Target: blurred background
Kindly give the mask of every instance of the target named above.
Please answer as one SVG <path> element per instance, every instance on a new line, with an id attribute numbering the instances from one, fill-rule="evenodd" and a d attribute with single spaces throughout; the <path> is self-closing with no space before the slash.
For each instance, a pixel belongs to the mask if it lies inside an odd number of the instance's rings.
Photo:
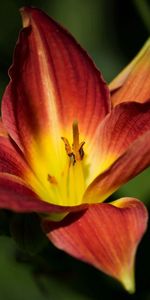
<path id="1" fill-rule="evenodd" d="M 136 300 L 150 300 L 150 229 L 146 234 L 138 250 L 136 264 L 136 276 L 137 290 L 134 295 L 128 295 L 116 281 L 106 276 L 92 267 L 78 261 L 56 249 L 48 242 L 41 232 L 38 219 L 34 214 L 21 216 L 7 211 L 0 211 L 0 300 L 24 300 L 28 299 L 37 300 L 51 299 L 52 300 L 125 300 L 131 299 Z M 76 38 L 80 43 L 90 54 L 102 72 L 106 81 L 110 82 L 113 78 L 136 54 L 142 46 L 148 37 L 150 32 L 150 1 L 142 0 L 59 0 L 52 1 L 50 0 L 34 0 L 30 1 L 12 0 L 1 1 L 0 8 L 0 92 L 1 98 L 8 79 L 7 71 L 12 61 L 12 55 L 15 44 L 21 25 L 21 21 L 18 9 L 23 6 L 30 5 L 38 7 L 42 9 L 66 27 Z M 139 198 L 149 207 L 150 205 L 150 192 L 149 187 L 150 175 L 150 171 L 148 170 L 121 188 L 111 199 L 116 199 L 122 196 L 131 196 Z"/>

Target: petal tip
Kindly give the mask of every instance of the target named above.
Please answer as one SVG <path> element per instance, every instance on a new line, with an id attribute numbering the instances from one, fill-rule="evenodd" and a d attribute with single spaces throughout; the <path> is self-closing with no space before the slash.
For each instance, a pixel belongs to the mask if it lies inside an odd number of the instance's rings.
<path id="1" fill-rule="evenodd" d="M 20 7 L 20 11 L 19 9 L 22 18 L 22 22 L 23 28 L 29 27 L 30 23 L 30 8 L 26 7 L 22 7 L 21 9 Z"/>
<path id="2" fill-rule="evenodd" d="M 120 279 L 120 281 L 127 292 L 131 294 L 134 294 L 136 289 L 135 285 L 135 281 L 134 270 L 126 272 L 124 272 L 124 273 Z"/>

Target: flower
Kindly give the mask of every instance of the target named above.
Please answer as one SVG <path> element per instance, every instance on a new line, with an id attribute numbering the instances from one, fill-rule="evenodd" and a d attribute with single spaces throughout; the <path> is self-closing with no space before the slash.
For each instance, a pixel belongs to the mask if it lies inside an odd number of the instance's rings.
<path id="1" fill-rule="evenodd" d="M 137 103 L 132 90 L 132 97 L 128 97 L 127 78 L 132 78 L 132 84 L 136 87 L 136 66 L 140 75 L 140 57 L 120 77 L 110 84 L 113 94 L 111 98 L 109 90 L 100 73 L 86 53 L 68 32 L 41 11 L 34 8 L 23 8 L 21 12 L 23 20 L 23 29 L 20 34 L 14 54 L 13 63 L 9 71 L 10 81 L 4 93 L 2 101 L 2 120 L 0 126 L 0 207 L 19 212 L 35 212 L 40 213 L 43 219 L 43 227 L 49 239 L 59 248 L 78 258 L 91 264 L 120 281 L 131 293 L 134 289 L 134 264 L 136 249 L 146 229 L 147 221 L 147 211 L 145 207 L 139 200 L 132 198 L 122 198 L 110 203 L 101 203 L 118 188 L 150 165 L 150 103 L 144 95 L 148 95 L 150 89 L 147 83 L 150 78 L 145 77 L 144 86 L 140 86 L 140 79 L 138 85 L 143 103 Z M 126 99 L 129 98 L 129 102 L 122 102 L 118 96 L 124 88 L 126 92 Z M 143 60 L 142 67 L 142 76 L 146 59 Z M 112 108 L 111 99 L 113 103 L 120 103 Z M 149 43 L 145 46 L 149 49 Z M 147 62 L 146 68 L 150 67 Z"/>

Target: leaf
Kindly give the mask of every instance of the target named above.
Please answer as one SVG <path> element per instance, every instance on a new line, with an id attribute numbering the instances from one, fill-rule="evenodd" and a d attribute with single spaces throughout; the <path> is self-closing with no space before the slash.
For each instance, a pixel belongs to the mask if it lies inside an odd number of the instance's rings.
<path id="1" fill-rule="evenodd" d="M 150 168 L 149 168 L 146 170 L 126 184 L 119 189 L 116 194 L 122 197 L 128 195 L 128 196 L 137 198 L 147 204 L 150 204 L 150 188 L 149 184 L 150 172 Z"/>

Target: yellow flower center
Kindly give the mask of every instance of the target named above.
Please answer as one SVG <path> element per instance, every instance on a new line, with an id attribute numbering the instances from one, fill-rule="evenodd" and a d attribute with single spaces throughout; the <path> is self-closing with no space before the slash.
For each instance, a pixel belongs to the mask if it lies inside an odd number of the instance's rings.
<path id="1" fill-rule="evenodd" d="M 46 138 L 44 144 L 38 146 L 31 163 L 35 173 L 38 180 L 35 182 L 34 178 L 28 180 L 36 192 L 40 197 L 44 201 L 48 202 L 52 204 L 63 206 L 76 206 L 82 204 L 82 199 L 87 185 L 86 182 L 86 173 L 85 154 L 83 149 L 85 142 L 80 140 L 78 122 L 74 121 L 72 125 L 72 143 L 65 137 L 60 136 L 56 144 L 48 141 L 48 138 Z M 50 151 L 47 154 L 47 149 Z"/>

